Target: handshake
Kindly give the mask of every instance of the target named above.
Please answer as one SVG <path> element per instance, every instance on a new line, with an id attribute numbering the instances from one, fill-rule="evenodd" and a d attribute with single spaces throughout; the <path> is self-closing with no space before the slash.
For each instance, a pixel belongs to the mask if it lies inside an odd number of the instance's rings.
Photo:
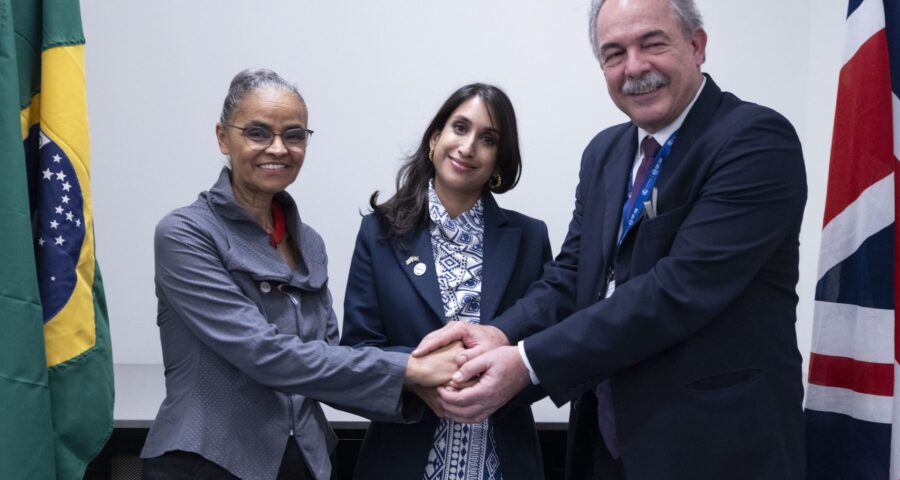
<path id="1" fill-rule="evenodd" d="M 516 346 L 510 346 L 506 335 L 496 327 L 454 321 L 426 336 L 410 356 L 406 371 L 406 388 L 420 397 L 437 416 L 465 423 L 478 423 L 488 417 L 530 383 L 529 375 Z"/>

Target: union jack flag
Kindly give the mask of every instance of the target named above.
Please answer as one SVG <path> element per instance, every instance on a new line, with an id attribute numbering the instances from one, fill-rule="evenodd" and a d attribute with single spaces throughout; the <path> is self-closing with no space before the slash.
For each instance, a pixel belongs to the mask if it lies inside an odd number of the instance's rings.
<path id="1" fill-rule="evenodd" d="M 895 215 L 898 203 L 895 186 L 900 132 L 900 99 L 900 3 L 896 0 L 850 0 L 848 8 L 843 63 L 840 74 L 815 299 L 814 327 L 806 406 L 808 479 L 900 480 L 900 402 L 899 330 L 895 304 L 899 288 Z"/>

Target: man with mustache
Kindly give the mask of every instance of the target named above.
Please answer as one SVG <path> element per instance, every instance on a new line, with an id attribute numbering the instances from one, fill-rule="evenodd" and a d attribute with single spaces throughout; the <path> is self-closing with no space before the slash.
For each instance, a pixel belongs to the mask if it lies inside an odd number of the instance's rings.
<path id="1" fill-rule="evenodd" d="M 448 417 L 463 421 L 479 421 L 530 384 L 537 384 L 559 405 L 571 400 L 567 479 L 805 479 L 801 365 L 795 331 L 799 233 L 807 192 L 801 146 L 792 125 L 774 110 L 739 100 L 701 72 L 708 37 L 692 0 L 593 0 L 590 22 L 591 41 L 614 102 L 632 121 L 601 131 L 584 150 L 574 212 L 562 251 L 520 301 L 486 326 L 455 323 L 425 338 L 415 355 L 460 337 L 470 349 L 461 355 L 456 387 L 439 390 Z"/>

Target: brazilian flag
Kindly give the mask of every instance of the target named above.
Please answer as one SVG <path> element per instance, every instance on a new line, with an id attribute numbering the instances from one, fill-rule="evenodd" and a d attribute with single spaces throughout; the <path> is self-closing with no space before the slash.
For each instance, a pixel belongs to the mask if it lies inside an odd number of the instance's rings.
<path id="1" fill-rule="evenodd" d="M 84 41 L 78 0 L 0 0 L 0 479 L 82 479 L 88 462 L 101 451 L 111 432 L 114 392 L 110 339 L 102 281 L 95 257 L 90 182 L 90 156 L 84 70 Z"/>

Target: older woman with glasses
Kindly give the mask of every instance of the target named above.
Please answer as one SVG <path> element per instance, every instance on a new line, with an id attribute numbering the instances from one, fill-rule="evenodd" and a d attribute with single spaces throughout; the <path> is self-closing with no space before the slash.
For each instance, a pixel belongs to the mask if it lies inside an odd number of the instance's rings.
<path id="1" fill-rule="evenodd" d="M 330 455 L 337 441 L 318 403 L 324 401 L 375 418 L 398 419 L 415 414 L 415 405 L 406 407 L 400 398 L 405 385 L 435 386 L 450 380 L 459 346 L 422 361 L 399 352 L 337 346 L 338 331 L 327 281 L 327 258 L 321 237 L 299 218 L 297 206 L 285 190 L 296 178 L 302 166 L 311 134 L 306 104 L 297 89 L 270 70 L 243 70 L 232 80 L 216 130 L 220 151 L 229 158 L 216 183 L 192 204 L 169 213 L 156 227 L 155 259 L 158 318 L 166 374 L 166 396 L 143 447 L 144 479 L 311 478 L 323 480 L 331 477 Z"/>

